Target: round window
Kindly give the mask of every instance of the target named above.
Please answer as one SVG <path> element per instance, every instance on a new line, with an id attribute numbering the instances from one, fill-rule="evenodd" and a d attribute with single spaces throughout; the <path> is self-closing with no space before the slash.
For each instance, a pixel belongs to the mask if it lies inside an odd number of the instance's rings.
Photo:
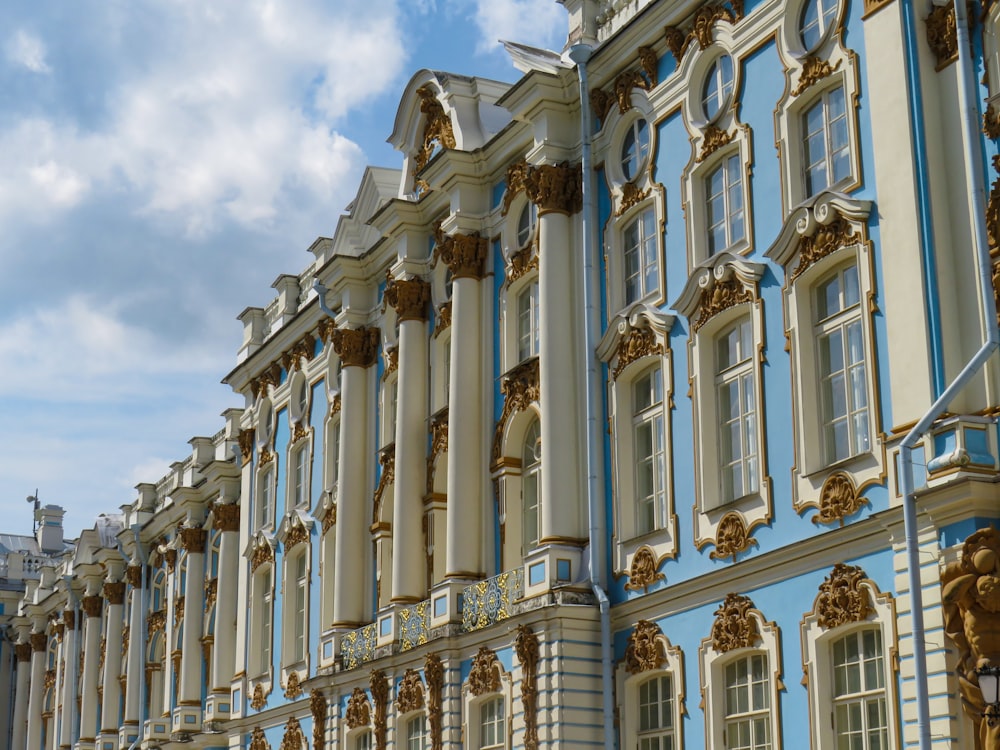
<path id="1" fill-rule="evenodd" d="M 534 203 L 528 202 L 522 210 L 519 217 L 516 240 L 518 249 L 524 247 L 533 236 L 535 227 L 537 220 L 537 208 Z"/>
<path id="2" fill-rule="evenodd" d="M 703 88 L 702 103 L 706 118 L 710 121 L 714 120 L 728 104 L 732 96 L 734 83 L 734 71 L 732 58 L 728 55 L 722 55 L 713 62 L 710 68 Z"/>
<path id="3" fill-rule="evenodd" d="M 800 18 L 799 29 L 803 46 L 808 53 L 817 48 L 835 21 L 838 7 L 838 0 L 807 0 Z"/>
<path id="4" fill-rule="evenodd" d="M 632 123 L 622 143 L 621 158 L 621 168 L 626 181 L 631 181 L 638 175 L 645 166 L 649 155 L 650 143 L 650 136 L 648 123 L 645 119 L 639 118 Z"/>

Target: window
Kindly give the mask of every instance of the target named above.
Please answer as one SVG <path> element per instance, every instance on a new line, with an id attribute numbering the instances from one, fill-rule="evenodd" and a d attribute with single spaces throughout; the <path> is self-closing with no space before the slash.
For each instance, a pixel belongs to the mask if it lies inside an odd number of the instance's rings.
<path id="1" fill-rule="evenodd" d="M 518 347 L 518 361 L 522 361 L 539 353 L 539 330 L 538 319 L 539 313 L 538 284 L 535 280 L 523 291 L 517 296 L 517 325 Z"/>
<path id="2" fill-rule="evenodd" d="M 638 750 L 675 750 L 674 720 L 674 694 L 671 677 L 665 675 L 650 679 L 640 685 L 638 692 Z"/>
<path id="3" fill-rule="evenodd" d="M 355 750 L 372 750 L 373 746 L 373 734 L 371 730 L 365 730 L 355 738 L 354 746 Z"/>
<path id="4" fill-rule="evenodd" d="M 307 502 L 308 474 L 308 464 L 309 452 L 307 446 L 302 446 L 293 453 L 292 462 L 292 501 L 295 506 L 299 506 Z"/>
<path id="5" fill-rule="evenodd" d="M 394 375 L 392 380 L 386 384 L 384 396 L 385 400 L 385 434 L 383 435 L 382 444 L 387 445 L 395 441 L 398 399 L 398 379 Z"/>
<path id="6" fill-rule="evenodd" d="M 809 107 L 803 115 L 803 144 L 804 148 L 803 163 L 806 197 L 812 196 L 850 176 L 850 152 L 848 126 L 844 88 L 839 86 L 823 93 L 819 100 Z"/>
<path id="7" fill-rule="evenodd" d="M 882 750 L 889 747 L 887 714 L 881 633 L 876 629 L 866 629 L 852 633 L 832 643 L 833 689 L 833 723 L 837 747 L 853 750 Z"/>
<path id="8" fill-rule="evenodd" d="M 256 654 L 255 673 L 259 675 L 267 672 L 270 668 L 272 661 L 272 601 L 273 597 L 271 569 L 267 568 L 255 574 L 254 606 L 256 610 L 252 621 L 255 625 L 252 635 L 251 654 Z"/>
<path id="9" fill-rule="evenodd" d="M 406 750 L 424 750 L 426 742 L 426 723 L 425 716 L 421 714 L 409 719 L 406 723 L 406 733 L 405 737 L 406 745 Z"/>
<path id="10" fill-rule="evenodd" d="M 838 0 L 808 0 L 802 10 L 799 23 L 799 29 L 803 46 L 807 52 L 811 52 L 817 48 L 836 19 L 838 7 Z"/>
<path id="11" fill-rule="evenodd" d="M 506 744 L 505 719 L 505 710 L 503 697 L 499 696 L 490 699 L 481 704 L 479 710 L 479 750 L 494 750 L 504 748 Z"/>
<path id="12" fill-rule="evenodd" d="M 713 121 L 728 104 L 733 92 L 734 78 L 733 62 L 731 56 L 723 54 L 713 62 L 708 72 L 702 91 L 702 105 L 707 121 Z"/>
<path id="13" fill-rule="evenodd" d="M 522 210 L 519 216 L 517 230 L 516 243 L 518 249 L 523 248 L 533 238 L 537 224 L 537 206 L 529 201 Z M 450 284 L 450 270 L 447 284 Z M 450 285 L 447 292 L 450 299 Z"/>
<path id="14" fill-rule="evenodd" d="M 306 562 L 306 555 L 304 551 L 296 557 L 288 569 L 292 579 L 292 625 L 292 639 L 290 657 L 292 663 L 298 663 L 304 661 L 306 657 L 307 596 L 309 581 Z"/>
<path id="15" fill-rule="evenodd" d="M 624 257 L 625 303 L 630 304 L 639 300 L 658 289 L 658 277 L 659 273 L 655 232 L 655 215 L 653 209 L 647 209 L 624 229 Z"/>
<path id="16" fill-rule="evenodd" d="M 541 446 L 540 421 L 536 418 L 528 428 L 523 445 L 522 458 L 522 555 L 537 547 L 539 540 L 539 521 L 541 478 Z"/>
<path id="17" fill-rule="evenodd" d="M 725 158 L 722 163 L 709 174 L 705 181 L 709 254 L 713 255 L 725 249 L 744 238 L 744 212 L 740 154 L 736 153 Z"/>
<path id="18" fill-rule="evenodd" d="M 662 373 L 659 366 L 653 366 L 633 383 L 633 425 L 636 513 L 636 534 L 644 534 L 664 526 L 665 500 L 665 435 L 662 402 L 663 398 Z"/>
<path id="19" fill-rule="evenodd" d="M 274 519 L 274 470 L 268 470 L 264 474 L 261 480 L 259 498 L 257 519 L 258 527 L 268 526 L 272 524 Z"/>
<path id="20" fill-rule="evenodd" d="M 860 306 L 860 291 L 857 265 L 850 265 L 835 272 L 817 285 L 815 304 L 816 315 L 815 332 L 819 357 L 818 370 L 823 428 L 823 443 L 827 463 L 833 463 L 867 451 L 870 447 L 865 349 Z"/>
<path id="21" fill-rule="evenodd" d="M 757 425 L 754 378 L 752 365 L 753 335 L 750 316 L 745 316 L 721 334 L 716 340 L 717 357 L 716 378 L 716 391 L 718 395 L 718 412 L 722 503 L 730 502 L 757 490 L 758 484 L 757 455 Z"/>
<path id="22" fill-rule="evenodd" d="M 626 181 L 630 181 L 636 178 L 647 163 L 650 149 L 650 135 L 648 123 L 644 118 L 638 118 L 632 123 L 623 140 L 621 151 L 621 166 L 623 175 Z"/>
<path id="23" fill-rule="evenodd" d="M 770 693 L 767 658 L 766 654 L 754 654 L 728 664 L 725 668 L 725 745 L 731 750 L 771 750 L 770 724 Z"/>

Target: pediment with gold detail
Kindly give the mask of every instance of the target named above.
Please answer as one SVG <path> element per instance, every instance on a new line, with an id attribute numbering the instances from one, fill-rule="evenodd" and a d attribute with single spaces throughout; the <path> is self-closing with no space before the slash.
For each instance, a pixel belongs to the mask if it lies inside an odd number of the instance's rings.
<path id="1" fill-rule="evenodd" d="M 251 570 L 254 571 L 264 563 L 273 562 L 278 541 L 273 534 L 263 530 L 260 530 L 251 536 L 245 548 L 243 553 L 246 558 L 250 560 Z"/>
<path id="2" fill-rule="evenodd" d="M 611 366 L 612 379 L 616 379 L 631 363 L 648 356 L 665 354 L 667 336 L 672 328 L 674 316 L 662 312 L 651 305 L 636 303 L 617 315 L 609 321 L 608 327 L 597 347 L 598 357 Z"/>
<path id="3" fill-rule="evenodd" d="M 303 542 L 308 542 L 315 521 L 309 514 L 300 509 L 294 509 L 286 513 L 280 523 L 275 535 L 276 539 L 281 543 L 285 550 L 289 551 Z"/>
<path id="4" fill-rule="evenodd" d="M 809 202 L 801 206 L 789 214 L 778 237 L 764 255 L 785 268 L 787 278 L 792 282 L 816 262 L 842 248 L 859 244 L 866 241 L 867 235 L 865 224 L 872 208 L 872 201 L 857 200 L 840 193 L 825 190 Z"/>
<path id="5" fill-rule="evenodd" d="M 737 305 L 754 302 L 757 298 L 757 286 L 764 273 L 766 266 L 727 252 L 723 252 L 713 256 L 694 269 L 674 307 L 689 319 L 692 332 L 696 332 L 718 314 Z"/>

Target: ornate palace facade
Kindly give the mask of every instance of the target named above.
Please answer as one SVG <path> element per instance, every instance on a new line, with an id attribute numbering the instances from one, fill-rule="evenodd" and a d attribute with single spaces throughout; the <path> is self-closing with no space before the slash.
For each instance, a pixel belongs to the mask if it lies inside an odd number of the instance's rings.
<path id="1" fill-rule="evenodd" d="M 580 748 L 885 749 L 999 747 L 985 721 L 975 668 L 1000 661 L 997 415 L 1000 399 L 998 359 L 985 357 L 933 411 L 932 407 L 997 325 L 989 255 L 1000 251 L 1000 187 L 987 195 L 1000 128 L 1000 5 L 939 6 L 917 0 L 724 0 L 720 3 L 565 0 L 571 33 L 564 55 L 508 44 L 521 78 L 512 84 L 422 69 L 405 88 L 389 140 L 403 154 L 402 169 L 369 168 L 331 238 L 317 238 L 306 270 L 276 279 L 274 301 L 242 312 L 243 341 L 226 382 L 245 399 L 213 437 L 193 437 L 189 455 L 62 553 L 40 561 L 38 574 L 3 608 L 2 680 L 9 709 L 6 742 L 17 750 L 118 750 L 180 747 L 303 750 Z"/>

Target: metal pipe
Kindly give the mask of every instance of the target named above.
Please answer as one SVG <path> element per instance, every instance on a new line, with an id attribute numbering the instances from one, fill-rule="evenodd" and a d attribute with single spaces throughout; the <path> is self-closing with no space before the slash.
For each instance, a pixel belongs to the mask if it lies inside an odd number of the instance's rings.
<path id="1" fill-rule="evenodd" d="M 908 563 L 908 582 L 910 593 L 919 750 L 930 750 L 930 719 L 923 602 L 920 574 L 917 516 L 912 474 L 912 449 L 954 398 L 986 362 L 1000 344 L 997 325 L 985 221 L 985 191 L 982 180 L 978 117 L 975 89 L 976 84 L 969 52 L 970 47 L 965 6 L 964 2 L 954 2 L 957 33 L 960 113 L 963 127 L 965 177 L 971 205 L 974 247 L 976 254 L 978 282 L 985 333 L 985 342 L 958 375 L 904 438 L 900 446 L 905 543 Z"/>
<path id="2" fill-rule="evenodd" d="M 575 44 L 567 52 L 578 72 L 580 96 L 582 196 L 582 220 L 583 258 L 581 284 L 585 309 L 584 342 L 581 365 L 587 372 L 584 408 L 587 428 L 585 458 L 588 474 L 586 486 L 589 520 L 589 563 L 592 589 L 598 601 L 600 610 L 603 735 L 605 750 L 614 750 L 615 742 L 613 693 L 613 672 L 610 619 L 610 602 L 606 592 L 605 556 L 606 522 L 599 486 L 599 466 L 601 459 L 598 445 L 600 433 L 595 402 L 600 392 L 596 354 L 596 332 L 600 322 L 596 299 L 597 276 L 595 236 L 597 221 L 592 182 L 591 128 L 587 64 L 594 50 L 587 44 Z"/>

